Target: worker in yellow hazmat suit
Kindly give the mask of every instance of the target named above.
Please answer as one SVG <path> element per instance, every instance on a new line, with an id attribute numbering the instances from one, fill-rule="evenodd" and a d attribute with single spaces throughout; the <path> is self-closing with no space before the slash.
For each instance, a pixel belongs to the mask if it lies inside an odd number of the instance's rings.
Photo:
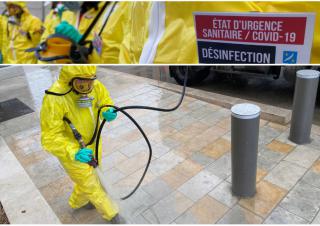
<path id="1" fill-rule="evenodd" d="M 57 25 L 58 25 L 63 21 L 67 21 L 72 24 L 74 24 L 76 18 L 73 12 L 67 9 L 66 8 L 62 2 L 51 2 L 51 9 L 49 13 L 46 17 L 43 25 L 45 30 L 44 31 L 41 38 L 41 43 L 45 41 L 51 35 L 55 33 L 55 29 Z M 45 61 L 38 61 L 38 63 L 45 64 L 49 63 Z M 52 63 L 53 62 L 48 62 L 50 63 Z"/>
<path id="2" fill-rule="evenodd" d="M 79 42 L 82 37 L 98 14 L 102 10 L 104 5 L 107 4 L 107 6 L 97 22 L 96 23 L 88 36 L 87 35 L 86 41 L 91 41 L 93 44 L 91 50 L 92 50 L 89 56 L 88 63 L 101 63 L 101 57 L 103 45 L 103 42 L 99 34 L 102 29 L 105 22 L 107 23 L 103 30 L 109 30 L 109 21 L 111 21 L 114 14 L 116 10 L 115 2 L 102 2 L 88 1 L 86 2 L 71 2 L 65 3 L 66 7 L 73 11 L 75 16 L 74 23 L 70 23 L 69 21 L 64 21 L 55 28 L 55 33 L 67 36 L 76 42 Z M 114 26 L 115 23 L 111 23 L 116 34 L 116 29 Z M 117 43 L 119 47 L 119 42 L 117 42 Z"/>
<path id="3" fill-rule="evenodd" d="M 93 134 L 97 117 L 102 117 L 109 122 L 115 119 L 117 115 L 113 108 L 103 109 L 102 115 L 98 116 L 97 114 L 99 107 L 108 104 L 114 104 L 108 92 L 102 83 L 96 80 L 96 66 L 63 66 L 58 79 L 46 93 L 43 103 L 40 115 L 41 127 L 41 140 L 43 148 L 58 158 L 60 162 L 74 183 L 74 189 L 69 200 L 69 205 L 75 209 L 83 207 L 89 203 L 93 204 L 106 220 L 116 223 L 119 219 L 118 208 L 110 199 L 103 189 L 93 167 L 88 164 L 92 159 L 95 154 L 95 142 L 85 148 L 81 148 L 68 125 L 62 118 L 66 117 L 69 119 L 81 135 L 86 144 L 89 142 Z M 101 151 L 99 154 L 99 161 L 101 161 Z"/>
<path id="4" fill-rule="evenodd" d="M 62 21 L 66 21 L 74 25 L 76 18 L 73 12 L 67 9 L 66 8 L 62 2 L 52 2 L 51 5 L 51 9 L 49 13 L 46 17 L 43 25 L 45 29 L 45 30 L 41 38 L 41 42 L 45 41 L 48 36 L 54 34 L 55 32 L 55 27 L 61 23 Z"/>
<path id="5" fill-rule="evenodd" d="M 132 1 L 127 8 L 127 16 L 122 18 L 121 24 L 126 24 L 125 31 L 119 49 L 119 62 L 124 64 L 129 63 L 192 63 L 197 64 L 198 60 L 197 45 L 193 13 L 198 12 L 294 12 L 313 12 L 320 13 L 320 3 L 311 1 L 305 2 L 258 2 L 252 1 L 240 2 L 205 2 L 201 1 L 187 2 L 172 1 L 160 2 L 150 2 Z M 314 63 L 320 63 L 320 16 L 316 16 L 315 32 L 311 60 Z M 117 36 L 110 35 L 109 43 Z"/>
<path id="6" fill-rule="evenodd" d="M 122 23 L 123 21 L 127 21 L 129 15 L 128 13 L 128 7 L 132 4 L 129 2 L 119 2 L 114 9 L 108 20 L 108 22 L 106 26 L 103 30 L 101 35 L 102 43 L 101 59 L 100 63 L 107 64 L 118 64 L 119 62 L 120 45 L 122 41 L 123 37 L 126 32 L 126 28 L 128 28 L 127 24 Z"/>
<path id="7" fill-rule="evenodd" d="M 8 18 L 2 27 L 3 39 L 6 44 L 3 48 L 4 59 L 4 63 L 15 64 L 25 64 L 36 63 L 37 60 L 33 53 L 28 53 L 24 51 L 27 49 L 36 47 L 39 42 L 44 29 L 43 29 L 41 20 L 30 13 L 26 6 L 26 2 L 14 1 L 6 2 L 8 14 Z"/>

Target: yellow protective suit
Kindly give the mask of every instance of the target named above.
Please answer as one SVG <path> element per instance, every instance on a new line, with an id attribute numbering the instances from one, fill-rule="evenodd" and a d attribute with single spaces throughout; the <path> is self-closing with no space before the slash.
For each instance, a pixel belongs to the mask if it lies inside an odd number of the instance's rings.
<path id="1" fill-rule="evenodd" d="M 117 2 L 110 2 L 105 10 L 103 14 L 99 19 L 97 23 L 91 33 L 86 40 L 93 40 L 99 33 L 108 14 L 111 13 L 108 19 L 107 23 L 101 35 L 102 49 L 101 53 L 99 53 L 94 49 L 92 53 L 89 57 L 88 63 L 92 63 L 96 64 L 101 63 L 117 63 L 118 59 L 120 43 L 122 41 L 124 24 L 119 23 L 122 19 L 123 15 L 127 12 L 126 9 L 127 3 L 125 2 L 115 3 Z M 105 2 L 99 2 L 99 10 L 92 9 L 87 12 L 82 18 L 78 26 L 76 26 L 81 34 L 85 32 L 95 17 L 98 13 Z M 114 4 L 118 4 L 117 5 L 112 12 L 111 11 Z M 111 34 L 114 38 L 110 39 Z"/>
<path id="2" fill-rule="evenodd" d="M 119 14 L 115 12 L 121 11 L 122 7 L 117 6 L 113 11 L 109 17 L 107 23 L 101 36 L 102 48 L 104 50 L 99 53 L 94 48 L 92 53 L 89 56 L 88 63 L 102 63 L 101 56 L 103 51 L 103 58 L 107 59 L 111 63 L 115 62 L 118 58 L 119 51 L 120 41 L 113 42 L 109 43 L 110 31 L 116 37 L 120 36 L 122 41 L 122 36 L 121 27 L 123 26 L 118 26 L 118 20 Z M 77 28 L 80 34 L 84 34 L 103 6 L 106 2 L 100 2 L 97 9 L 93 8 L 89 10 L 80 17 L 80 13 L 75 11 L 75 13 L 68 11 L 63 13 L 63 17 L 61 21 L 66 21 L 70 24 Z M 99 34 L 105 20 L 105 19 L 110 12 L 113 7 L 114 2 L 110 2 L 102 15 L 97 22 L 89 35 L 86 39 L 86 41 L 91 41 Z M 48 24 L 48 29 L 45 30 L 49 33 L 44 33 L 42 40 L 43 41 L 51 34 L 55 33 L 55 27 L 60 23 L 60 20 L 52 19 L 52 11 L 48 16 L 48 20 L 46 20 L 45 25 Z M 120 3 L 117 5 L 121 5 L 124 3 Z"/>
<path id="3" fill-rule="evenodd" d="M 27 64 L 38 63 L 34 53 L 29 53 L 25 52 L 26 49 L 33 48 L 37 46 L 40 40 L 43 30 L 42 23 L 40 19 L 32 15 L 31 15 L 24 2 L 10 2 L 10 4 L 15 4 L 19 6 L 24 10 L 19 21 L 19 25 L 6 22 L 2 27 L 3 33 L 3 40 L 6 39 L 6 44 L 3 48 L 4 56 L 4 63 L 11 64 Z"/>
<path id="4" fill-rule="evenodd" d="M 102 7 L 105 2 L 100 2 L 97 10 L 93 8 L 84 14 L 79 23 L 79 15 L 77 15 L 76 23 L 75 26 L 81 34 L 84 34 L 96 16 L 100 11 Z M 101 16 L 88 37 L 87 37 L 86 41 L 92 41 L 95 37 L 100 31 L 103 21 L 103 16 Z M 100 63 L 101 59 L 101 58 L 98 52 L 94 49 L 93 48 L 93 52 L 89 55 L 89 58 L 88 63 Z M 107 8 L 104 13 L 106 12 L 111 5 L 109 4 Z"/>
<path id="5" fill-rule="evenodd" d="M 7 22 L 7 16 L 3 15 L 0 15 L 0 50 L 2 54 L 2 58 L 3 62 L 4 63 L 6 56 L 5 57 L 6 51 L 5 53 L 5 48 L 8 44 L 8 41 L 6 37 L 5 36 L 5 26 Z"/>
<path id="6" fill-rule="evenodd" d="M 2 50 L 3 46 L 2 48 L 3 44 L 3 30 L 2 25 L 4 22 L 4 16 L 0 15 L 0 55 L 1 53 L 3 58 L 3 53 L 1 52 L 3 52 Z"/>
<path id="7" fill-rule="evenodd" d="M 41 140 L 43 148 L 58 158 L 64 168 L 74 183 L 75 183 L 74 190 L 69 199 L 69 203 L 72 208 L 79 208 L 85 205 L 90 201 L 102 215 L 107 220 L 111 220 L 118 212 L 118 208 L 110 199 L 103 189 L 93 167 L 75 160 L 75 155 L 80 148 L 80 146 L 74 136 L 68 124 L 63 121 L 64 116 L 70 119 L 82 136 L 85 143 L 88 143 L 93 134 L 95 126 L 98 108 L 103 105 L 108 104 L 114 104 L 108 92 L 102 83 L 95 79 L 93 91 L 88 95 L 94 98 L 92 108 L 78 108 L 76 100 L 80 97 L 73 92 L 63 96 L 45 95 L 40 115 L 41 127 Z M 92 78 L 96 73 L 96 66 L 64 66 L 61 71 L 58 79 L 49 90 L 58 93 L 64 93 L 70 89 L 69 82 L 75 77 Z M 95 152 L 95 142 L 92 145 L 86 146 Z M 101 151 L 98 158 L 101 162 Z"/>
<path id="8" fill-rule="evenodd" d="M 61 17 L 56 13 L 54 9 L 52 9 L 46 17 L 43 25 L 45 30 L 44 31 L 41 38 L 41 43 L 45 41 L 47 38 L 49 36 L 55 33 L 55 27 L 61 23 L 62 21 L 66 21 L 70 24 L 75 24 L 76 18 L 73 12 L 69 10 L 64 10 L 61 16 Z M 38 61 L 39 64 L 46 64 L 50 62 Z"/>
<path id="9" fill-rule="evenodd" d="M 127 20 L 128 14 L 128 8 L 131 4 L 128 2 L 119 2 L 114 9 L 108 20 L 107 24 L 101 35 L 102 43 L 101 63 L 106 64 L 118 64 L 119 62 L 120 45 L 122 41 L 123 37 L 126 32 L 127 24 L 121 23 Z"/>
<path id="10" fill-rule="evenodd" d="M 193 13 L 196 12 L 292 12 L 314 12 L 318 13 L 320 10 L 320 2 L 279 2 L 275 3 L 271 2 L 253 2 L 249 1 L 243 2 L 204 2 L 200 1 L 188 2 L 171 1 L 161 2 L 148 2 L 132 1 L 127 8 L 127 16 L 122 19 L 120 23 L 126 25 L 123 39 L 120 46 L 119 59 L 119 63 L 154 63 L 161 64 L 172 63 L 176 64 L 187 63 L 198 64 L 198 59 L 197 46 Z M 320 47 L 320 16 L 316 15 L 316 27 L 311 60 L 314 63 L 320 63 Z M 110 35 L 110 42 L 114 36 Z"/>

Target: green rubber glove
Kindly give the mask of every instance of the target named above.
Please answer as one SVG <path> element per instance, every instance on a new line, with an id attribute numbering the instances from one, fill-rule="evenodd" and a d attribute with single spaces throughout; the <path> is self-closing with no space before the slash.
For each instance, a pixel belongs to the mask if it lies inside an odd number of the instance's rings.
<path id="1" fill-rule="evenodd" d="M 117 116 L 117 112 L 113 112 L 116 110 L 113 108 L 109 108 L 108 110 L 102 113 L 103 118 L 108 122 L 110 122 L 114 120 L 114 118 L 115 120 Z"/>
<path id="2" fill-rule="evenodd" d="M 80 161 L 78 162 L 86 163 L 90 162 L 92 159 L 93 151 L 91 149 L 85 148 L 80 149 L 78 152 L 77 152 L 75 156 L 75 160 Z"/>
<path id="3" fill-rule="evenodd" d="M 82 37 L 82 36 L 75 27 L 70 24 L 66 21 L 62 21 L 55 29 L 55 33 L 58 34 L 60 34 L 68 37 L 74 41 L 74 42 L 78 43 Z"/>

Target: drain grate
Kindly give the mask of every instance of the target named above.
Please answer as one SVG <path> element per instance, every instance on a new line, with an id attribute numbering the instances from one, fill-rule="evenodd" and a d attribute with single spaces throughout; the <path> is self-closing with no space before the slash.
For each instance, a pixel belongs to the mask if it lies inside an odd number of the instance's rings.
<path id="1" fill-rule="evenodd" d="M 8 100 L 1 102 L 0 103 L 0 122 L 2 122 L 27 114 L 34 112 L 34 111 L 18 99 L 16 98 Z"/>
<path id="2" fill-rule="evenodd" d="M 5 212 L 1 203 L 0 201 L 0 224 L 10 224 Z"/>

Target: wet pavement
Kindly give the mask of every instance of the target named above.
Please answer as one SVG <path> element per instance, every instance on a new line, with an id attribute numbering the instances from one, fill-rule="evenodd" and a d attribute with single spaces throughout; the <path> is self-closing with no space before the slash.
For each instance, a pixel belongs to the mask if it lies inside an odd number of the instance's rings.
<path id="1" fill-rule="evenodd" d="M 239 80 L 237 81 L 231 79 L 226 78 L 226 74 L 221 73 L 216 75 L 216 77 L 212 76 L 208 77 L 203 83 L 194 87 L 195 88 L 207 91 L 218 93 L 225 95 L 232 96 L 262 103 L 291 110 L 293 101 L 294 89 L 294 85 L 287 82 L 284 78 L 280 78 L 276 80 L 272 78 L 268 77 L 260 78 L 247 78 L 243 75 L 241 76 L 239 75 L 233 76 Z M 314 116 L 314 122 L 316 125 L 320 125 L 320 95 L 319 93 Z"/>
<path id="2" fill-rule="evenodd" d="M 191 98 L 187 96 L 180 109 L 171 113 L 163 113 L 140 110 L 129 110 L 141 125 L 150 139 L 154 153 L 150 168 L 141 188 L 128 200 L 121 202 L 118 198 L 133 189 L 141 175 L 148 157 L 147 147 L 141 136 L 131 124 L 121 115 L 113 122 L 108 125 L 103 132 L 103 161 L 102 168 L 106 178 L 110 183 L 110 192 L 120 205 L 121 213 L 129 223 L 256 223 L 320 223 L 320 126 L 313 126 L 312 143 L 307 145 L 296 145 L 288 141 L 288 127 L 263 120 L 260 123 L 260 132 L 257 179 L 257 193 L 254 198 L 240 199 L 231 195 L 230 122 L 230 110 Z M 4 69 L 0 69 L 0 102 L 16 98 L 31 108 L 34 112 L 0 123 L 0 136 L 4 137 L 8 145 L 43 196 L 59 218 L 62 223 L 106 223 L 96 211 L 87 209 L 75 210 L 70 209 L 67 202 L 72 189 L 72 183 L 58 162 L 54 157 L 42 150 L 40 143 L 39 112 L 44 91 L 54 80 L 57 74 L 57 68 L 37 67 L 16 67 L 9 75 L 1 77 Z M 117 106 L 140 104 L 165 107 L 176 105 L 180 95 L 151 85 L 155 81 L 106 69 L 100 69 L 97 76 L 108 88 Z"/>
<path id="3" fill-rule="evenodd" d="M 282 78 L 276 80 L 272 78 L 261 75 L 261 78 L 246 77 L 245 75 L 234 75 L 226 73 L 218 73 L 213 70 L 211 70 L 210 76 L 200 84 L 193 86 L 193 88 L 211 92 L 258 102 L 291 110 L 292 106 L 294 90 L 294 86 Z M 115 70 L 133 74 L 136 75 L 146 77 L 152 77 L 149 75 L 157 71 L 160 75 L 160 70 L 164 70 L 165 66 L 152 66 L 154 67 L 139 66 L 125 67 L 118 68 L 113 66 L 105 68 L 110 68 Z M 318 98 L 314 116 L 314 123 L 320 126 L 320 98 Z M 176 84 L 175 80 L 173 78 L 165 80 L 171 83 Z M 164 75 L 160 78 L 164 80 Z"/>

